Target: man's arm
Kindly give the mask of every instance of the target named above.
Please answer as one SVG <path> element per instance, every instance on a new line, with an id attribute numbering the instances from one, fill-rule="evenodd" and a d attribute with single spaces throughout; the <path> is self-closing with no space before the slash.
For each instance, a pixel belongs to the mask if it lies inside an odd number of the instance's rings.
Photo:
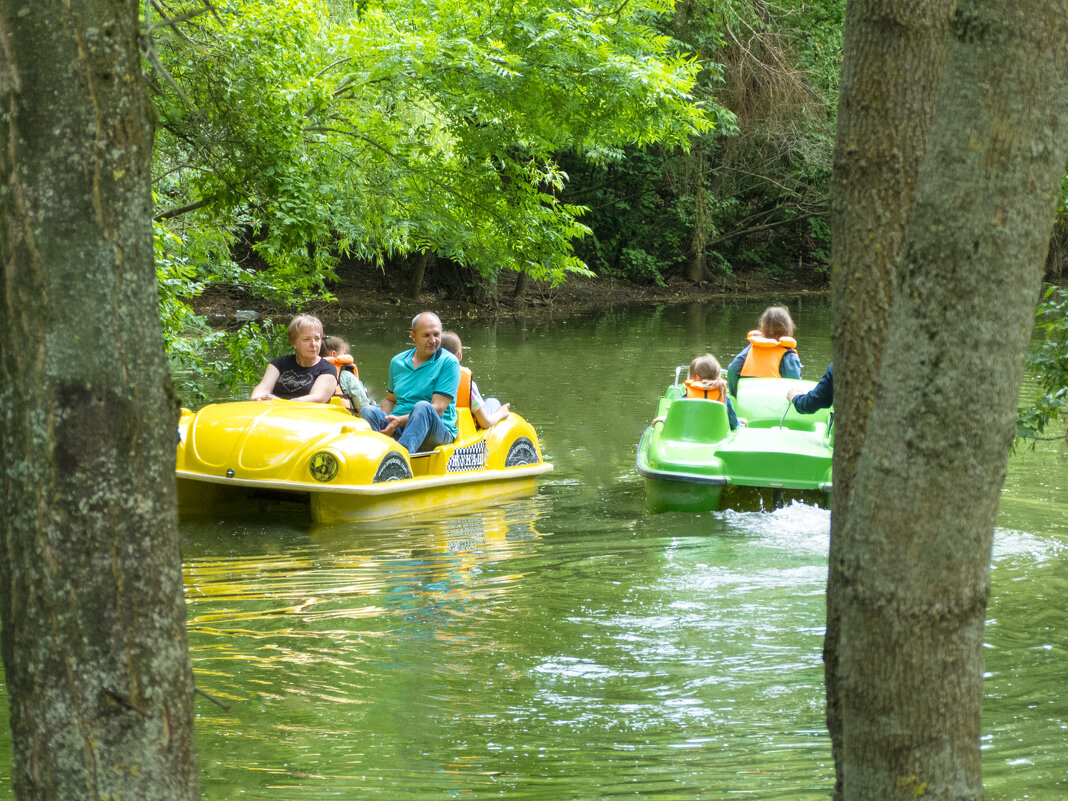
<path id="1" fill-rule="evenodd" d="M 431 403 L 438 415 L 442 417 L 453 399 L 451 396 L 435 392 L 432 396 Z"/>
<path id="2" fill-rule="evenodd" d="M 792 387 L 787 393 L 787 398 L 800 413 L 810 414 L 833 405 L 833 363 L 814 388 L 807 393 L 799 394 Z"/>
<path id="3" fill-rule="evenodd" d="M 444 365 L 436 381 L 430 401 L 439 416 L 443 416 L 450 404 L 452 404 L 458 392 L 461 376 L 460 363 L 449 353 L 448 363 Z"/>
<path id="4" fill-rule="evenodd" d="M 408 415 L 398 416 L 391 414 L 396 404 L 396 398 L 392 391 L 387 391 L 386 397 L 384 398 L 380 407 L 386 417 L 386 425 L 382 428 L 381 433 L 391 435 L 397 428 L 406 424 L 408 419 Z"/>

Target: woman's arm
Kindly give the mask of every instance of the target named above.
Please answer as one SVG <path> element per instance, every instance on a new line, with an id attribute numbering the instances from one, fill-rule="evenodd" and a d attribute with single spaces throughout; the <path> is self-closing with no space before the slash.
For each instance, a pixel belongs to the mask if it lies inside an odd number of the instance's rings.
<path id="1" fill-rule="evenodd" d="M 260 382 L 252 391 L 249 399 L 255 401 L 266 400 L 274 397 L 272 393 L 280 374 L 279 370 L 272 364 L 269 363 Z"/>
<path id="2" fill-rule="evenodd" d="M 336 375 L 332 373 L 323 373 L 318 376 L 312 386 L 308 394 L 298 397 L 292 399 L 296 401 L 327 403 L 334 394 L 337 383 Z"/>

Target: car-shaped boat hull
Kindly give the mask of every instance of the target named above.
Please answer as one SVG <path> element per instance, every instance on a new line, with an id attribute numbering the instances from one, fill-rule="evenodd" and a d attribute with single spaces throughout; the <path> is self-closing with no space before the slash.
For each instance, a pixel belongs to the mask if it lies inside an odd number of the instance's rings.
<path id="1" fill-rule="evenodd" d="M 391 437 L 372 431 L 367 423 L 338 406 L 276 400 L 211 404 L 195 413 L 183 409 L 176 467 L 180 513 L 187 514 L 235 514 L 293 512 L 308 514 L 318 522 L 377 519 L 426 511 L 443 506 L 534 493 L 539 476 L 553 468 L 542 458 L 536 432 L 520 415 L 513 413 L 487 430 L 477 430 L 468 409 L 458 409 L 459 436 L 455 442 L 424 454 L 410 454 Z"/>
<path id="2" fill-rule="evenodd" d="M 801 415 L 784 398 L 790 386 L 806 392 L 815 382 L 756 378 L 740 380 L 735 412 L 748 423 L 730 431 L 725 404 L 711 400 L 684 397 L 684 387 L 675 382 L 659 401 L 658 418 L 664 419 L 647 427 L 637 450 L 637 469 L 645 479 L 647 504 L 652 511 L 702 512 L 724 508 L 769 508 L 796 499 L 826 504 L 831 487 L 832 434 L 827 410 L 811 415 Z"/>

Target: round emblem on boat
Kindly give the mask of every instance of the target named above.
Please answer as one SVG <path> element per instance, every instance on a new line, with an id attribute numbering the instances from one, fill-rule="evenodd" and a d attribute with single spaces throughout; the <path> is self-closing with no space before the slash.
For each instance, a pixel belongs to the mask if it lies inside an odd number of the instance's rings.
<path id="1" fill-rule="evenodd" d="M 309 464 L 309 469 L 313 478 L 321 482 L 325 482 L 330 481 L 336 477 L 338 472 L 339 467 L 337 458 L 332 454 L 328 452 L 318 452 L 312 458 Z"/>
<path id="2" fill-rule="evenodd" d="M 513 442 L 509 450 L 505 460 L 505 467 L 511 467 L 535 464 L 539 462 L 537 451 L 532 441 L 526 437 L 520 437 Z"/>
<path id="3" fill-rule="evenodd" d="M 371 483 L 378 483 L 412 478 L 412 474 L 407 461 L 401 454 L 395 451 L 390 451 L 382 460 Z"/>

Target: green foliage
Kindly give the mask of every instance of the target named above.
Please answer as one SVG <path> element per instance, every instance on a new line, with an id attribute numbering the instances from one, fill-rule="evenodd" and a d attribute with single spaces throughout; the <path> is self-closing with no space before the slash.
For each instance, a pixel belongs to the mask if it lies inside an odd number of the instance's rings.
<path id="1" fill-rule="evenodd" d="M 623 248 L 620 257 L 620 269 L 624 274 L 641 281 L 663 285 L 664 281 L 662 277 L 659 264 L 655 258 L 643 250 L 632 248 Z"/>
<path id="2" fill-rule="evenodd" d="M 261 378 L 267 362 L 273 358 L 293 351 L 289 341 L 286 326 L 276 325 L 269 318 L 260 322 L 246 322 L 235 332 L 226 336 L 225 343 L 227 360 L 224 368 L 218 372 L 226 378 L 230 389 L 255 386 Z"/>
<path id="3" fill-rule="evenodd" d="M 186 233 L 194 237 L 209 226 L 262 232 L 252 248 L 271 270 L 270 279 L 232 270 L 218 246 L 211 269 L 248 282 L 261 293 L 312 289 L 318 276 L 328 277 L 339 252 L 371 257 L 431 250 L 492 275 L 501 269 L 520 269 L 554 280 L 585 268 L 571 253 L 570 242 L 587 231 L 577 220 L 583 210 L 555 197 L 568 177 L 555 166 L 554 153 L 571 149 L 594 154 L 632 142 L 664 141 L 680 146 L 707 122 L 688 94 L 697 66 L 689 59 L 669 54 L 670 40 L 639 21 L 658 4 L 651 0 L 616 14 L 606 3 L 561 10 L 539 0 L 474 6 L 454 0 L 367 5 L 359 15 L 332 15 L 326 6 L 313 0 L 262 3 L 245 0 L 216 6 L 218 12 L 183 26 L 179 36 L 166 27 L 157 30 L 160 73 L 175 80 L 156 79 L 160 114 L 159 187 L 179 205 L 210 199 Z"/>
<path id="4" fill-rule="evenodd" d="M 808 232 L 810 237 L 815 244 L 813 254 L 818 261 L 820 272 L 826 272 L 830 257 L 831 239 L 831 232 L 829 220 L 825 217 L 813 217 L 808 219 Z"/>
<path id="5" fill-rule="evenodd" d="M 292 351 L 285 326 L 276 325 L 269 318 L 259 322 L 246 322 L 234 331 L 212 331 L 201 318 L 195 318 L 199 324 L 186 328 L 182 335 L 171 342 L 169 353 L 171 371 L 176 383 L 177 394 L 183 405 L 193 407 L 211 399 L 232 397 L 236 394 L 245 394 L 258 383 L 269 360 Z"/>
<path id="6" fill-rule="evenodd" d="M 662 284 L 664 274 L 677 265 L 688 245 L 693 215 L 693 198 L 677 196 L 662 175 L 664 157 L 661 151 L 626 148 L 625 157 L 616 162 L 592 163 L 575 154 L 563 158 L 571 179 L 563 194 L 568 200 L 590 207 L 588 216 L 595 234 L 578 246 L 578 254 L 600 275 L 653 284 Z"/>
<path id="7" fill-rule="evenodd" d="M 308 246 L 329 241 L 332 223 L 323 201 L 332 179 L 327 160 L 310 158 L 304 145 L 304 109 L 323 103 L 328 87 L 314 79 L 315 29 L 297 2 L 216 5 L 216 13 L 203 14 L 179 26 L 157 25 L 154 42 L 159 64 L 153 73 L 159 119 L 156 149 L 156 191 L 165 198 L 159 214 L 201 204 L 168 222 L 176 241 L 168 240 L 175 257 L 197 265 L 201 282 L 239 284 L 256 296 L 285 301 L 297 300 L 319 289 L 333 266 L 330 249 Z M 238 267 L 230 254 L 239 230 L 266 233 L 253 244 L 260 270 Z M 197 2 L 175 5 L 175 16 L 204 10 Z"/>
<path id="8" fill-rule="evenodd" d="M 785 22 L 782 26 L 797 58 L 798 65 L 808 77 L 808 81 L 824 104 L 828 119 L 835 120 L 837 113 L 838 83 L 841 65 L 845 6 L 845 0 L 821 0 L 817 3 L 806 0 L 784 0 L 783 5 L 787 13 L 779 18 Z"/>
<path id="9" fill-rule="evenodd" d="M 167 352 L 171 374 L 176 386 L 176 394 L 184 406 L 196 406 L 214 393 L 208 391 L 218 385 L 207 380 L 222 367 L 215 356 L 226 334 L 210 329 L 202 318 L 190 316 L 180 334 L 173 336 L 167 343 Z"/>
<path id="10" fill-rule="evenodd" d="M 1036 311 L 1036 328 L 1044 334 L 1044 338 L 1037 348 L 1028 355 L 1027 366 L 1038 374 L 1039 393 L 1033 405 L 1018 409 L 1017 436 L 1024 439 L 1036 440 L 1041 438 L 1050 424 L 1058 420 L 1062 424 L 1068 422 L 1068 290 L 1050 285 Z M 1065 432 L 1056 438 L 1068 437 L 1068 426 Z"/>
<path id="11" fill-rule="evenodd" d="M 155 187 L 159 202 L 157 244 L 165 290 L 163 310 L 168 341 L 176 345 L 191 325 L 180 303 L 213 285 L 236 285 L 256 297 L 295 306 L 327 288 L 342 255 L 379 262 L 428 250 L 492 277 L 501 270 L 523 271 L 553 283 L 588 269 L 572 249 L 590 230 L 580 220 L 586 209 L 561 197 L 569 176 L 558 166 L 559 154 L 574 153 L 595 161 L 616 157 L 625 147 L 659 142 L 680 149 L 714 121 L 689 94 L 700 66 L 648 23 L 669 9 L 663 0 L 639 0 L 621 5 L 596 0 L 564 8 L 542 0 L 433 0 L 350 3 L 313 0 L 177 0 L 166 5 L 169 20 L 152 16 L 161 6 L 143 3 L 149 44 L 147 58 L 159 121 L 155 157 Z M 202 357 L 185 353 L 185 364 L 202 364 Z"/>
<path id="12" fill-rule="evenodd" d="M 187 405 L 204 398 L 198 379 L 204 374 L 206 354 L 216 347 L 222 335 L 211 331 L 204 319 L 194 314 L 186 301 L 202 292 L 203 284 L 198 278 L 198 269 L 180 253 L 182 242 L 161 223 L 155 222 L 154 227 L 155 262 L 159 292 L 161 326 L 166 344 L 171 373 L 175 380 L 179 398 Z"/>
<path id="13" fill-rule="evenodd" d="M 688 149 L 624 149 L 618 162 L 585 165 L 576 157 L 564 162 L 571 177 L 565 197 L 591 207 L 585 220 L 594 233 L 595 244 L 580 251 L 598 273 L 657 283 L 673 271 L 694 276 L 693 262 L 704 262 L 704 279 L 733 266 L 785 275 L 801 260 L 820 265 L 827 257 L 826 214 L 844 9 L 844 0 L 782 0 L 774 5 L 763 0 L 679 0 L 672 13 L 657 18 L 658 29 L 673 36 L 682 49 L 697 54 L 701 68 L 693 93 L 715 123 L 714 130 L 695 135 Z"/>

